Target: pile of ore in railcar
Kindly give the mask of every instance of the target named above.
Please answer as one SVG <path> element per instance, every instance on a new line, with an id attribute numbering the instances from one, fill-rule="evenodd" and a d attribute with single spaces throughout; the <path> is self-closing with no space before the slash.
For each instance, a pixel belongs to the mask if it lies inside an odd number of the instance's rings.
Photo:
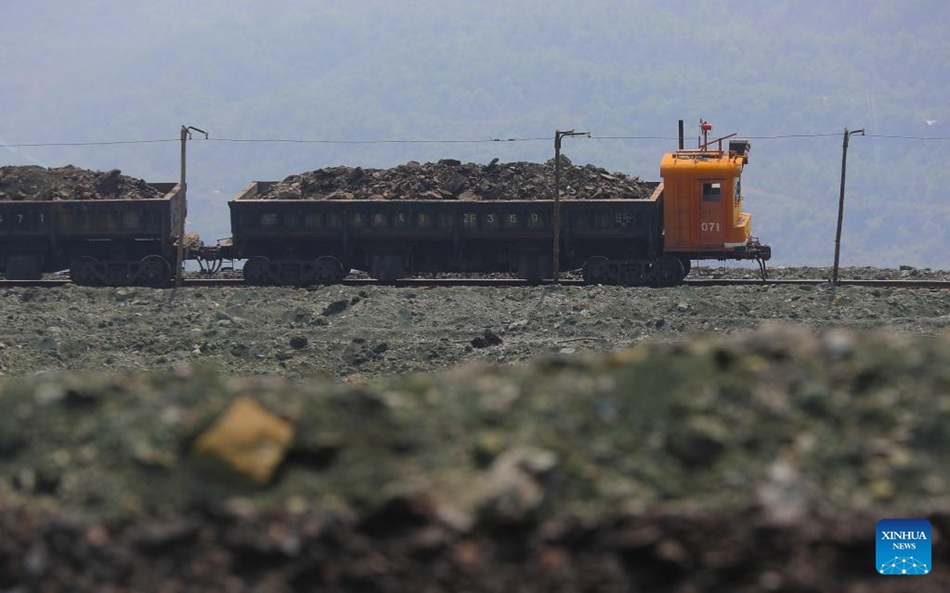
<path id="1" fill-rule="evenodd" d="M 452 159 L 443 159 L 433 163 L 420 163 L 413 161 L 388 169 L 369 169 L 341 166 L 325 168 L 290 176 L 256 197 L 260 199 L 303 200 L 455 200 L 470 201 L 493 200 L 539 200 L 554 199 L 555 173 L 554 158 L 545 163 L 516 162 L 500 163 L 495 159 L 490 164 L 465 163 Z M 612 173 L 593 165 L 575 166 L 562 155 L 561 198 L 578 200 L 617 199 L 643 199 L 650 196 L 653 188 L 638 178 L 622 173 Z"/>
<path id="2" fill-rule="evenodd" d="M 130 200 L 161 198 L 164 194 L 149 185 L 143 180 L 124 175 L 117 169 L 104 172 L 84 169 L 71 165 L 55 168 L 47 168 L 39 166 L 8 166 L 0 167 L 0 201 L 61 201 L 117 199 Z"/>

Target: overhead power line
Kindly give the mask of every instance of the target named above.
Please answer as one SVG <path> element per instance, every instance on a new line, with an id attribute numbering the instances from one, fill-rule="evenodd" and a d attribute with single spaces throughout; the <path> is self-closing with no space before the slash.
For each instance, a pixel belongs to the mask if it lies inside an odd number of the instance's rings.
<path id="1" fill-rule="evenodd" d="M 349 145 L 420 144 L 469 144 L 511 142 L 550 142 L 551 136 L 542 137 L 521 137 L 469 139 L 394 139 L 356 140 L 273 138 L 210 138 L 204 141 L 213 142 L 238 143 L 274 143 Z M 3 143 L 2 146 L 10 148 L 73 147 L 148 144 L 178 142 L 178 138 L 160 138 L 156 139 L 67 142 L 49 142 Z M 839 137 L 840 133 L 825 133 L 760 135 L 742 135 L 742 139 L 757 140 L 773 140 L 832 137 Z M 591 135 L 590 140 L 650 140 L 675 141 L 679 138 L 667 136 L 630 135 Z M 923 136 L 867 134 L 868 138 L 926 141 L 945 141 L 950 140 L 949 136 Z"/>
<path id="2" fill-rule="evenodd" d="M 362 140 L 301 139 L 275 138 L 209 138 L 205 141 L 214 142 L 241 143 L 289 143 L 310 144 L 363 145 L 382 144 L 423 144 L 521 142 L 550 141 L 550 137 L 531 137 L 525 138 L 512 137 L 508 138 L 464 139 L 396 139 Z M 149 139 L 143 140 L 73 142 L 15 143 L 7 143 L 2 146 L 14 148 L 55 147 L 64 146 L 99 146 L 177 142 L 179 139 Z"/>
<path id="3" fill-rule="evenodd" d="M 776 139 L 799 138 L 838 137 L 840 133 L 815 133 L 811 134 L 790 134 L 762 136 L 748 135 L 738 135 L 743 139 L 754 139 L 763 140 Z M 593 139 L 649 140 L 664 140 L 677 141 L 679 138 L 672 136 L 627 136 L 623 135 L 617 136 L 612 136 L 592 135 Z"/>
<path id="4" fill-rule="evenodd" d="M 871 138 L 892 139 L 921 140 L 921 141 L 938 140 L 944 140 L 942 141 L 950 140 L 950 137 L 944 136 L 914 136 L 894 135 L 872 134 L 867 134 L 867 137 Z"/>
<path id="5" fill-rule="evenodd" d="M 116 145 L 141 144 L 158 143 L 173 142 L 177 142 L 179 139 L 148 139 L 146 140 L 106 141 L 74 142 L 58 142 L 36 143 L 3 143 L 2 146 L 16 148 L 45 147 L 70 146 L 93 146 Z"/>
<path id="6" fill-rule="evenodd" d="M 607 140 L 669 140 L 676 141 L 677 137 L 661 136 L 650 136 L 618 135 L 601 135 L 591 134 L 590 139 Z M 550 138 L 546 139 L 550 141 Z"/>
<path id="7" fill-rule="evenodd" d="M 761 136 L 742 136 L 742 138 L 753 140 L 787 139 L 806 138 L 836 137 L 841 135 L 837 133 L 821 133 L 799 134 L 785 134 Z"/>
<path id="8" fill-rule="evenodd" d="M 275 138 L 253 139 L 227 138 L 212 138 L 208 141 L 221 142 L 244 143 L 293 143 L 316 144 L 423 144 L 456 143 L 476 143 L 509 142 L 550 141 L 550 137 L 532 137 L 526 138 L 513 137 L 507 138 L 467 139 L 391 139 L 369 140 L 340 140 L 318 139 L 287 139 Z"/>

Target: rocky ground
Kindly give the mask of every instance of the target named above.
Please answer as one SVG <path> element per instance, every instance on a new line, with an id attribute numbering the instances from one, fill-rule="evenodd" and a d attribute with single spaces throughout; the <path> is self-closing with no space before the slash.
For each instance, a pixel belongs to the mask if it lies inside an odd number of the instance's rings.
<path id="1" fill-rule="evenodd" d="M 545 164 L 525 162 L 478 164 L 444 159 L 434 163 L 411 162 L 388 169 L 365 169 L 358 167 L 331 167 L 290 176 L 254 197 L 258 199 L 424 199 L 493 200 L 510 199 L 529 200 L 550 199 L 554 192 L 554 159 Z M 142 180 L 123 175 L 116 169 L 106 172 L 88 170 L 69 165 L 58 168 L 46 168 L 38 166 L 0 166 L 0 201 L 39 200 L 154 199 L 163 195 Z M 654 186 L 623 173 L 611 173 L 594 165 L 574 166 L 566 156 L 562 156 L 562 199 L 633 199 L 650 197 Z"/>
<path id="2" fill-rule="evenodd" d="M 123 372 L 171 368 L 183 364 L 208 364 L 229 373 L 281 375 L 297 379 L 320 373 L 349 381 L 448 368 L 465 362 L 516 363 L 552 354 L 575 355 L 611 352 L 651 340 L 674 340 L 684 335 L 746 332 L 768 321 L 790 321 L 818 329 L 836 328 L 871 329 L 883 326 L 912 334 L 937 334 L 946 326 L 950 297 L 946 291 L 852 287 L 767 285 L 739 287 L 680 287 L 660 290 L 647 288 L 545 286 L 501 289 L 486 287 L 416 289 L 383 287 L 245 288 L 158 290 L 142 288 L 89 288 L 69 286 L 54 290 L 39 288 L 0 289 L 0 308 L 5 318 L 0 330 L 0 373 L 16 376 L 47 371 L 102 369 Z M 913 269 L 888 271 L 855 268 L 842 270 L 841 278 L 949 278 L 947 273 Z M 697 268 L 690 277 L 755 277 L 758 271 L 748 268 Z M 828 269 L 774 269 L 772 277 L 830 277 Z"/>
<path id="3" fill-rule="evenodd" d="M 260 194 L 255 199 L 394 199 L 523 200 L 551 199 L 554 192 L 554 158 L 545 164 L 525 162 L 498 163 L 497 159 L 489 164 L 465 163 L 451 159 L 444 159 L 434 163 L 411 162 L 388 169 L 365 169 L 358 167 L 331 167 L 291 176 Z M 654 187 L 624 173 L 611 173 L 594 165 L 574 166 L 567 157 L 562 155 L 562 199 L 633 199 L 649 197 Z"/>
<path id="4" fill-rule="evenodd" d="M 129 288 L 0 288 L 0 591 L 671 591 L 943 591 L 950 587 L 950 500 L 944 468 L 950 457 L 950 295 L 947 291 L 823 286 L 682 287 L 663 289 L 601 287 L 449 288 L 415 289 L 380 287 L 143 289 Z M 878 576 L 874 566 L 874 524 L 885 517 L 927 517 L 934 529 L 934 574 L 904 579 Z M 946 271 L 846 269 L 841 277 L 948 278 Z M 755 274 L 740 268 L 707 268 L 694 273 L 706 277 Z M 828 277 L 828 270 L 772 270 L 784 277 Z"/>
<path id="5" fill-rule="evenodd" d="M 145 181 L 124 175 L 117 168 L 106 172 L 88 170 L 68 165 L 63 167 L 53 168 L 46 168 L 39 166 L 8 166 L 0 167 L 0 201 L 26 201 L 122 199 L 130 200 L 162 198 L 163 193 L 149 186 Z"/>

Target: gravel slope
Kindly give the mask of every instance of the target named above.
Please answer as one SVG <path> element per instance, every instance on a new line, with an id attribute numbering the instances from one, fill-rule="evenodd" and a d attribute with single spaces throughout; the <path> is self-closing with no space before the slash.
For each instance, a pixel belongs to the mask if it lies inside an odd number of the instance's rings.
<path id="1" fill-rule="evenodd" d="M 942 469 L 950 460 L 950 293 L 939 291 L 823 286 L 639 289 L 588 287 L 405 289 L 373 287 L 181 289 L 88 288 L 0 289 L 0 591 L 635 591 L 943 591 L 950 587 L 950 495 Z M 924 517 L 934 526 L 934 575 L 901 581 L 874 574 L 873 526 L 890 515 Z M 260 410 L 243 417 L 243 432 L 271 435 L 249 472 L 205 446 L 236 403 L 253 401 Z M 942 271 L 849 269 L 841 277 L 946 277 Z M 813 277 L 827 270 L 780 270 L 781 275 Z M 750 274 L 738 269 L 698 270 L 708 276 Z M 258 412 L 270 429 L 250 429 Z"/>
<path id="2" fill-rule="evenodd" d="M 935 335 L 950 324 L 950 291 L 818 286 L 711 287 L 662 289 L 607 287 L 456 288 L 412 289 L 379 287 L 241 288 L 163 290 L 135 288 L 0 289 L 0 306 L 6 321 L 0 328 L 0 372 L 13 376 L 53 370 L 115 370 L 120 372 L 172 368 L 180 364 L 198 363 L 240 374 L 276 374 L 294 378 L 323 373 L 345 379 L 368 378 L 444 368 L 470 361 L 513 363 L 555 353 L 572 354 L 615 351 L 652 339 L 673 339 L 683 334 L 744 332 L 769 321 L 787 321 L 819 329 L 836 328 L 868 329 L 885 326 L 895 331 Z"/>

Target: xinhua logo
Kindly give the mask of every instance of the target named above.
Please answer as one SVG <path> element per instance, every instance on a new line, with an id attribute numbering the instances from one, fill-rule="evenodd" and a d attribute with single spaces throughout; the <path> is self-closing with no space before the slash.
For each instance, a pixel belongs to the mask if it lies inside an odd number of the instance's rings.
<path id="1" fill-rule="evenodd" d="M 878 522 L 876 528 L 876 570 L 881 575 L 926 575 L 932 571 L 931 524 L 925 519 L 883 519 Z"/>

